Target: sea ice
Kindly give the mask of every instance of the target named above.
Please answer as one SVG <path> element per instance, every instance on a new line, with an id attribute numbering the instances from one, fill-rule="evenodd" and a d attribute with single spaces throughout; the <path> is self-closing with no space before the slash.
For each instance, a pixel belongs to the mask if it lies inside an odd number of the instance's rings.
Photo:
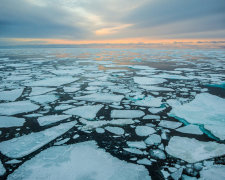
<path id="1" fill-rule="evenodd" d="M 134 77 L 133 80 L 134 78 L 134 82 L 140 85 L 147 85 L 160 84 L 166 82 L 167 80 L 160 78 L 155 78 L 141 77 Z"/>
<path id="2" fill-rule="evenodd" d="M 176 130 L 176 131 L 189 134 L 194 134 L 199 135 L 203 134 L 203 133 L 197 125 L 190 125 L 192 124 L 182 127 L 181 127 L 177 129 Z"/>
<path id="3" fill-rule="evenodd" d="M 209 131 L 214 135 L 220 139 L 221 140 L 225 140 L 225 121 L 223 126 L 222 123 L 220 126 L 218 125 L 209 124 L 208 126 L 208 124 L 204 125 L 204 128 Z"/>
<path id="4" fill-rule="evenodd" d="M 0 115 L 13 115 L 17 114 L 30 112 L 39 109 L 39 106 L 30 102 L 31 101 L 17 101 L 15 102 L 1 103 L 0 106 Z"/>
<path id="5" fill-rule="evenodd" d="M 169 91 L 167 92 L 171 91 L 175 91 L 173 89 L 164 87 L 152 86 L 146 86 L 142 85 L 141 87 L 140 85 L 140 88 L 150 91 L 158 91 L 156 92 L 161 91 Z"/>
<path id="6" fill-rule="evenodd" d="M 20 88 L 20 89 L 11 90 L 7 91 L 1 91 L 0 94 L 0 100 L 9 101 L 14 101 L 22 95 L 24 88 Z"/>
<path id="7" fill-rule="evenodd" d="M 127 179 L 132 180 L 152 180 L 147 170 L 144 166 L 125 162 L 116 158 L 112 156 L 108 153 L 101 149 L 99 149 L 94 141 L 89 141 L 71 145 L 63 146 L 57 146 L 51 147 L 43 151 L 31 159 L 27 161 L 23 164 L 11 174 L 8 176 L 8 180 L 19 179 L 27 180 L 32 179 L 47 179 L 51 180 L 60 179 L 72 180 L 76 179 L 109 180 L 114 180 L 112 179 L 121 180 Z"/>
<path id="8" fill-rule="evenodd" d="M 156 159 L 166 159 L 166 155 L 165 154 L 162 150 L 158 149 L 154 149 L 150 150 L 150 152 L 151 157 L 152 157 Z"/>
<path id="9" fill-rule="evenodd" d="M 124 130 L 123 129 L 119 127 L 114 127 L 108 126 L 104 128 L 106 129 L 106 130 L 114 134 L 119 135 L 123 135 L 124 134 Z"/>
<path id="10" fill-rule="evenodd" d="M 62 120 L 67 119 L 71 117 L 71 115 L 46 115 L 48 116 L 39 117 L 37 120 L 40 126 L 43 126 L 51 124 Z"/>
<path id="11" fill-rule="evenodd" d="M 136 134 L 139 136 L 147 136 L 156 132 L 152 127 L 144 126 L 137 126 L 135 129 Z"/>
<path id="12" fill-rule="evenodd" d="M 139 110 L 112 110 L 111 113 L 111 118 L 138 118 L 144 116 L 145 114 L 143 111 Z"/>
<path id="13" fill-rule="evenodd" d="M 65 84 L 69 84 L 70 83 L 78 80 L 80 78 L 75 78 L 68 76 L 69 77 L 65 76 L 63 77 L 55 77 L 47 79 L 39 80 L 37 81 L 31 82 L 24 84 L 27 86 L 50 86 L 55 87 L 60 86 Z"/>
<path id="14" fill-rule="evenodd" d="M 0 116 L 0 128 L 5 128 L 19 126 L 23 126 L 23 125 L 25 121 L 25 119 L 23 118 L 12 117 L 4 116 Z"/>
<path id="15" fill-rule="evenodd" d="M 104 93 L 100 94 L 101 93 L 98 93 L 94 94 L 84 96 L 76 97 L 75 97 L 72 99 L 81 100 L 96 102 L 103 102 L 105 103 L 120 102 L 123 98 L 125 96 L 121 95 L 108 94 Z"/>
<path id="16" fill-rule="evenodd" d="M 158 125 L 159 125 L 159 126 L 171 129 L 175 129 L 181 126 L 183 124 L 179 122 L 178 122 L 163 120 L 162 119 Z"/>
<path id="17" fill-rule="evenodd" d="M 70 123 L 65 123 L 61 124 L 58 126 L 53 127 L 40 132 L 37 132 L 26 135 L 21 136 L 10 140 L 4 141 L 0 143 L 0 149 L 1 153 L 9 157 L 14 158 L 19 158 L 27 155 L 35 151 L 43 146 L 53 140 L 57 137 L 63 134 L 73 127 L 75 124 L 75 122 L 68 122 Z"/>
<path id="18" fill-rule="evenodd" d="M 134 148 L 124 148 L 122 149 L 128 152 L 133 154 L 142 155 L 143 153 L 140 149 Z"/>
<path id="19" fill-rule="evenodd" d="M 104 105 L 84 105 L 86 106 L 81 106 L 70 109 L 66 111 L 63 112 L 66 114 L 75 115 L 79 116 L 83 118 L 89 119 L 93 119 L 97 116 L 96 115 L 98 112 L 103 106 Z"/>
<path id="20" fill-rule="evenodd" d="M 197 140 L 193 138 L 189 138 L 183 137 L 175 136 L 171 138 L 167 147 L 166 148 L 166 152 L 172 156 L 176 157 L 188 162 L 189 163 L 193 163 L 207 159 L 220 156 L 225 155 L 225 145 L 210 141 L 211 142 L 205 142 Z"/>
<path id="21" fill-rule="evenodd" d="M 147 165 L 151 165 L 153 163 L 151 161 L 146 158 L 142 159 L 141 159 L 137 161 L 138 164 Z"/>

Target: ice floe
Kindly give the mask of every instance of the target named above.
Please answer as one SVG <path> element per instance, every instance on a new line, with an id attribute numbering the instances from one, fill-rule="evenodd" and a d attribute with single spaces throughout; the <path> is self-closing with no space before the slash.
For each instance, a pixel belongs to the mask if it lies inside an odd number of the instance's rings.
<path id="1" fill-rule="evenodd" d="M 25 120 L 24 118 L 20 118 L 9 116 L 11 117 L 7 116 L 0 116 L 0 128 L 6 128 L 10 127 L 23 126 L 23 125 L 25 121 Z"/>
<path id="2" fill-rule="evenodd" d="M 75 97 L 72 99 L 79 100 L 91 101 L 96 102 L 103 102 L 107 103 L 116 102 L 120 102 L 124 96 L 122 95 L 107 94 L 105 93 L 99 94 L 101 93 L 98 93 L 94 94 L 84 96 L 76 97 Z"/>
<path id="3" fill-rule="evenodd" d="M 83 105 L 85 106 L 81 106 L 77 107 L 64 111 L 65 114 L 75 115 L 79 116 L 83 118 L 89 119 L 93 119 L 97 116 L 96 115 L 101 108 L 104 106 L 102 105 Z"/>
<path id="4" fill-rule="evenodd" d="M 197 140 L 193 138 L 189 138 L 183 137 L 175 136 L 170 139 L 168 146 L 166 146 L 166 152 L 172 156 L 176 157 L 188 162 L 189 163 L 193 163 L 207 159 L 220 156 L 225 155 L 225 145 L 210 141 L 211 142 L 205 142 Z"/>
<path id="5" fill-rule="evenodd" d="M 139 110 L 112 110 L 111 113 L 111 117 L 114 118 L 138 118 L 144 116 L 145 114 L 143 111 Z"/>
<path id="6" fill-rule="evenodd" d="M 126 142 L 129 147 L 141 149 L 145 149 L 146 148 L 146 144 L 142 141 L 128 141 Z"/>
<path id="7" fill-rule="evenodd" d="M 132 164 L 118 159 L 105 152 L 105 151 L 97 147 L 95 142 L 90 141 L 72 145 L 62 146 L 57 146 L 49 148 L 43 151 L 31 159 L 27 161 L 23 164 L 11 174 L 8 176 L 8 180 L 17 179 L 22 179 L 26 180 L 31 179 L 47 179 L 51 180 L 58 179 L 65 179 L 69 180 L 78 179 L 85 179 L 100 180 L 98 179 L 111 180 L 113 179 L 120 180 L 128 179 L 133 180 L 149 180 L 152 178 L 148 175 L 148 171 L 144 167 L 144 166 Z"/>
<path id="8" fill-rule="evenodd" d="M 136 100 L 135 105 L 141 106 L 152 107 L 160 107 L 162 103 L 162 98 L 158 97 L 160 98 L 157 98 L 149 96 L 147 97 L 146 97 L 142 100 L 137 101 Z"/>
<path id="9" fill-rule="evenodd" d="M 125 131 L 123 130 L 125 129 L 118 127 L 114 127 L 108 126 L 104 128 L 106 129 L 106 130 L 114 134 L 119 135 L 123 135 Z"/>
<path id="10" fill-rule="evenodd" d="M 39 117 L 37 120 L 40 126 L 44 126 L 47 125 L 60 121 L 67 119 L 71 117 L 71 115 L 49 115 L 47 116 Z"/>
<path id="11" fill-rule="evenodd" d="M 162 119 L 158 125 L 159 125 L 159 126 L 171 129 L 175 129 L 181 126 L 183 124 L 179 122 L 178 122 L 163 120 Z"/>
<path id="12" fill-rule="evenodd" d="M 222 124 L 220 125 L 216 125 L 210 124 L 208 125 L 209 124 L 204 125 L 204 128 L 209 131 L 215 136 L 221 140 L 225 140 L 225 121 L 223 126 Z"/>
<path id="13" fill-rule="evenodd" d="M 33 96 L 29 98 L 31 101 L 34 101 L 40 104 L 44 104 L 53 102 L 57 100 L 59 98 L 52 94 L 49 95 L 43 95 Z"/>
<path id="14" fill-rule="evenodd" d="M 39 87 L 32 87 L 32 92 L 31 90 L 30 96 L 33 96 L 45 94 L 45 93 L 50 92 L 54 90 L 55 90 L 55 88 L 51 88 Z"/>
<path id="15" fill-rule="evenodd" d="M 20 88 L 18 89 L 6 91 L 1 91 L 0 94 L 0 100 L 9 101 L 14 101 L 22 95 L 24 88 Z"/>
<path id="16" fill-rule="evenodd" d="M 17 101 L 15 102 L 1 103 L 0 106 L 0 115 L 13 115 L 17 114 L 30 112 L 39 109 L 39 106 L 30 102 L 31 101 Z"/>
<path id="17" fill-rule="evenodd" d="M 154 128 L 146 126 L 137 126 L 135 129 L 136 134 L 139 136 L 147 136 L 156 132 Z"/>
<path id="18" fill-rule="evenodd" d="M 75 122 L 71 122 L 67 123 L 64 123 L 54 127 L 45 130 L 40 132 L 37 132 L 26 135 L 21 136 L 10 140 L 4 141 L 0 143 L 0 149 L 1 153 L 9 157 L 13 158 L 17 158 L 25 156 L 33 152 L 53 140 L 57 137 L 63 134 L 73 127 L 75 124 Z"/>
<path id="19" fill-rule="evenodd" d="M 154 134 L 150 135 L 146 140 L 145 138 L 145 143 L 149 145 L 154 145 L 162 143 L 161 142 L 161 137 L 160 136 L 156 134 Z"/>

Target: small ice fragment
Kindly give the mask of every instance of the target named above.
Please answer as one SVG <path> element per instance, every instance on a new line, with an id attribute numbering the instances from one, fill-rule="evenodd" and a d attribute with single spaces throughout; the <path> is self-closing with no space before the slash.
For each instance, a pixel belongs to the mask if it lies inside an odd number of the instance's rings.
<path id="1" fill-rule="evenodd" d="M 135 154 L 141 155 L 144 153 L 142 151 L 136 148 L 124 148 L 122 149 L 130 153 Z"/>
<path id="2" fill-rule="evenodd" d="M 142 85 L 147 85 L 160 84 L 166 82 L 167 80 L 160 78 L 155 78 L 141 77 L 135 77 L 133 78 L 135 83 Z"/>
<path id="3" fill-rule="evenodd" d="M 0 176 L 3 176 L 6 172 L 6 170 L 1 161 L 0 159 Z"/>
<path id="4" fill-rule="evenodd" d="M 150 150 L 150 153 L 151 157 L 152 157 L 156 159 L 166 159 L 166 155 L 165 154 L 162 150 L 158 149 L 152 149 L 154 150 Z"/>
<path id="5" fill-rule="evenodd" d="M 44 104 L 53 102 L 57 100 L 58 99 L 55 95 L 49 94 L 51 95 L 43 95 L 33 96 L 29 98 L 31 101 L 34 101 L 40 104 Z"/>
<path id="6" fill-rule="evenodd" d="M 96 128 L 96 132 L 100 134 L 104 133 L 106 131 L 102 128 Z"/>
<path id="7" fill-rule="evenodd" d="M 146 158 L 142 159 L 141 159 L 137 161 L 138 164 L 147 165 L 151 165 L 153 163 L 151 161 Z"/>
<path id="8" fill-rule="evenodd" d="M 61 145 L 69 141 L 70 139 L 71 138 L 66 138 L 62 140 L 55 143 L 53 144 L 56 145 Z"/>

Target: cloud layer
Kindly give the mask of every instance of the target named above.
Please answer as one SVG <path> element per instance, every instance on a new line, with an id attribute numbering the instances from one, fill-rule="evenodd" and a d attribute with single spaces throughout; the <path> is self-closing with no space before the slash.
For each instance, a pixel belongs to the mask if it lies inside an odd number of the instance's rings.
<path id="1" fill-rule="evenodd" d="M 43 0 L 1 0 L 0 11 L 0 38 L 48 38 L 74 40 L 103 40 L 110 39 L 133 38 L 166 39 L 176 39 L 195 38 L 208 39 L 212 38 L 225 39 L 225 0 L 219 0 L 215 1 L 211 0 L 190 0 L 186 1 L 176 0 L 109 0 L 53 0 L 49 1 Z"/>

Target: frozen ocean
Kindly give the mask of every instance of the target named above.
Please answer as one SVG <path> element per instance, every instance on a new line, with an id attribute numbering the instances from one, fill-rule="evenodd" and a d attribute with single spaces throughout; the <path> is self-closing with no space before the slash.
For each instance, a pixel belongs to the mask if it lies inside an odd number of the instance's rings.
<path id="1" fill-rule="evenodd" d="M 17 49 L 0 49 L 0 179 L 19 180 L 63 180 L 141 180 L 178 179 L 225 180 L 225 51 L 221 49 L 129 49 L 95 48 L 19 48 Z"/>

